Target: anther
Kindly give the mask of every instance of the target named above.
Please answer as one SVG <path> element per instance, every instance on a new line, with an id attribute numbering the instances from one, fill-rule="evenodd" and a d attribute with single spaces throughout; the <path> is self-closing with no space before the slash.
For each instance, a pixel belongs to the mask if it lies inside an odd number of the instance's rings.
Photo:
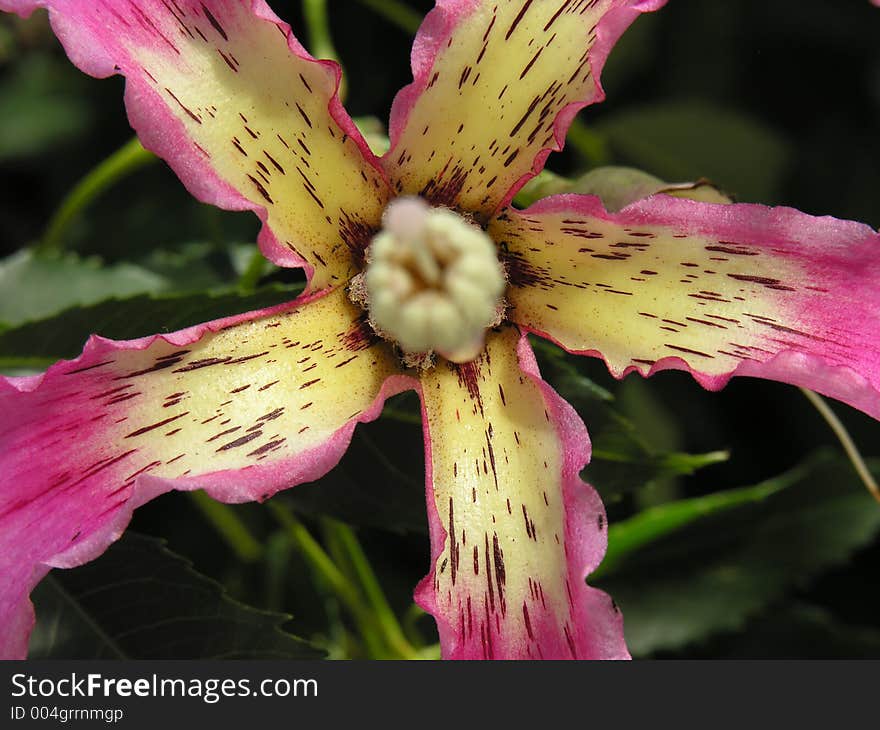
<path id="1" fill-rule="evenodd" d="M 503 313 L 502 295 L 506 284 L 504 271 L 498 259 L 494 243 L 482 229 L 448 209 L 431 207 L 420 198 L 404 197 L 391 201 L 383 216 L 383 229 L 373 239 L 367 251 L 367 267 L 362 279 L 354 282 L 355 295 L 368 310 L 371 324 L 380 335 L 397 343 L 405 354 L 413 356 L 437 353 L 457 363 L 472 360 L 482 348 L 486 330 L 498 324 Z"/>

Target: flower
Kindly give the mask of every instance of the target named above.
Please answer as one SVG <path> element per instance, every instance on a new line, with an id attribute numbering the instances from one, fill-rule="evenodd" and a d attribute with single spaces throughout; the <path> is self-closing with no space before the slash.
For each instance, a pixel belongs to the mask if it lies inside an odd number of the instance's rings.
<path id="1" fill-rule="evenodd" d="M 721 388 L 732 375 L 752 375 L 806 386 L 880 417 L 878 233 L 864 225 L 764 206 L 711 204 L 657 195 L 609 214 L 595 196 L 553 195 L 522 212 L 509 206 L 515 192 L 540 170 L 579 109 L 604 97 L 598 78 L 612 45 L 638 14 L 660 8 L 666 0 L 440 0 L 419 29 L 412 55 L 414 81 L 395 98 L 390 121 L 391 150 L 377 160 L 336 98 L 340 72 L 334 63 L 313 60 L 262 0 L 0 0 L 0 9 L 25 14 L 44 6 L 73 63 L 94 76 L 125 75 L 128 114 L 144 145 L 166 159 L 195 196 L 225 208 L 254 210 L 263 222 L 260 249 L 277 264 L 307 268 L 308 292 L 290 304 L 127 343 L 91 337 L 79 359 L 54 365 L 44 375 L 0 380 L 0 462 L 4 476 L 0 521 L 0 656 L 23 656 L 34 615 L 27 594 L 51 567 L 71 567 L 96 557 L 121 533 L 135 508 L 169 489 L 202 489 L 227 503 L 267 498 L 281 489 L 320 477 L 339 460 L 357 423 L 377 418 L 386 397 L 410 388 L 421 393 L 432 568 L 416 592 L 418 602 L 436 617 L 445 657 L 627 657 L 621 618 L 609 597 L 584 583 L 606 550 L 606 518 L 598 496 L 578 477 L 589 456 L 589 439 L 579 416 L 541 379 L 526 334 L 541 334 L 571 352 L 601 356 L 615 376 L 686 368 L 706 388 Z M 486 235 L 495 243 L 507 289 L 499 300 L 497 279 L 478 265 Z"/>

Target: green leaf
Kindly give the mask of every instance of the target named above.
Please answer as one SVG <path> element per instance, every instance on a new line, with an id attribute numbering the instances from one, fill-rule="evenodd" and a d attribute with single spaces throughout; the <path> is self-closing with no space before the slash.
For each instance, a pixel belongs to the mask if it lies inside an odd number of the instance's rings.
<path id="1" fill-rule="evenodd" d="M 176 246 L 172 249 L 155 249 L 137 261 L 138 265 L 164 278 L 168 283 L 166 291 L 176 293 L 189 293 L 219 289 L 235 284 L 246 268 L 256 249 L 254 243 L 214 243 L 206 241 L 191 241 Z M 263 275 L 276 269 L 271 263 L 263 259 Z"/>
<path id="2" fill-rule="evenodd" d="M 30 320 L 42 319 L 75 305 L 90 305 L 111 297 L 126 297 L 136 294 L 161 292 L 168 284 L 164 278 L 141 267 L 126 263 L 103 267 L 97 258 L 83 259 L 74 254 L 52 255 L 39 255 L 27 250 L 22 250 L 0 261 L 0 321 L 8 325 L 17 325 Z"/>
<path id="3" fill-rule="evenodd" d="M 644 433 L 673 433 L 678 429 L 670 414 L 652 402 L 647 402 L 648 395 L 639 389 L 638 398 L 627 398 L 629 408 L 638 419 L 638 425 L 623 412 L 624 403 L 619 402 L 613 394 L 581 373 L 575 360 L 553 345 L 533 338 L 532 343 L 538 356 L 542 373 L 559 394 L 580 412 L 588 424 L 592 447 L 592 459 L 583 476 L 596 487 L 606 501 L 613 501 L 628 493 L 654 485 L 671 477 L 690 475 L 698 470 L 727 460 L 729 455 L 725 450 L 696 455 L 682 453 L 670 447 L 675 442 L 649 443 Z M 638 412 L 633 405 L 637 400 L 642 412 Z"/>
<path id="4" fill-rule="evenodd" d="M 608 547 L 605 558 L 597 571 L 593 575 L 594 580 L 602 575 L 613 573 L 628 556 L 653 542 L 698 520 L 742 505 L 760 502 L 782 489 L 786 488 L 803 475 L 799 470 L 756 486 L 727 490 L 700 497 L 678 500 L 646 509 L 629 519 L 610 526 L 608 536 Z"/>
<path id="5" fill-rule="evenodd" d="M 872 540 L 880 527 L 880 509 L 864 489 L 847 461 L 822 453 L 797 469 L 752 488 L 656 508 L 612 528 L 609 534 L 611 562 L 599 584 L 611 593 L 623 609 L 628 644 L 634 655 L 642 656 L 659 651 L 682 647 L 720 632 L 738 629 L 751 616 L 849 558 L 852 553 Z"/>
<path id="6" fill-rule="evenodd" d="M 264 287 L 251 295 L 243 295 L 237 292 L 159 297 L 144 295 L 123 299 L 110 299 L 94 305 L 71 308 L 53 317 L 7 329 L 0 334 L 0 367 L 13 367 L 21 364 L 22 359 L 49 361 L 74 357 L 79 354 L 88 336 L 93 333 L 117 340 L 131 339 L 158 333 L 165 333 L 212 320 L 272 306 L 294 299 L 300 290 L 300 286 L 276 286 Z"/>
<path id="7" fill-rule="evenodd" d="M 545 197 L 556 194 L 571 192 L 574 181 L 568 178 L 559 175 L 549 170 L 545 169 L 529 180 L 519 191 L 514 198 L 513 203 L 517 208 L 525 208 Z"/>
<path id="8" fill-rule="evenodd" d="M 129 532 L 97 560 L 75 569 L 54 571 L 39 584 L 32 597 L 36 608 L 37 622 L 30 644 L 30 659 L 268 659 L 273 658 L 296 659 L 319 658 L 321 654 L 304 641 L 280 628 L 291 617 L 250 607 L 229 597 L 219 583 L 196 572 L 188 561 L 165 548 L 163 541 Z"/>
<path id="9" fill-rule="evenodd" d="M 608 140 L 612 148 L 627 163 L 646 170 L 664 180 L 675 182 L 708 178 L 725 191 L 745 201 L 770 203 L 776 199 L 792 158 L 791 150 L 786 141 L 772 129 L 739 112 L 721 108 L 702 102 L 674 102 L 631 109 L 607 117 L 596 125 L 596 131 Z"/>

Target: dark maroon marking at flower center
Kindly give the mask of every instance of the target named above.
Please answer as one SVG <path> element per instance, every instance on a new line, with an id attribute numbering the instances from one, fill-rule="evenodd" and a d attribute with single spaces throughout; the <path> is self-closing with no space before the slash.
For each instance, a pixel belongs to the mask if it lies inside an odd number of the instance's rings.
<path id="1" fill-rule="evenodd" d="M 499 257 L 506 270 L 509 284 L 516 287 L 535 287 L 550 288 L 551 279 L 549 270 L 545 268 L 540 268 L 527 261 L 523 255 L 518 252 L 506 251 L 502 250 Z"/>
<path id="2" fill-rule="evenodd" d="M 375 236 L 379 229 L 353 217 L 346 210 L 341 210 L 338 221 L 340 237 L 353 256 L 355 263 L 359 268 L 363 268 L 365 252 L 370 243 L 371 239 Z"/>
<path id="3" fill-rule="evenodd" d="M 368 349 L 379 341 L 380 339 L 367 322 L 367 315 L 363 313 L 348 331 L 340 335 L 340 339 L 345 348 L 352 352 L 362 351 Z"/>
<path id="4" fill-rule="evenodd" d="M 471 362 L 457 365 L 449 364 L 457 373 L 459 385 L 465 387 L 470 397 L 475 403 L 479 410 L 481 417 L 484 413 L 482 398 L 479 385 L 480 373 L 479 367 L 476 360 Z"/>

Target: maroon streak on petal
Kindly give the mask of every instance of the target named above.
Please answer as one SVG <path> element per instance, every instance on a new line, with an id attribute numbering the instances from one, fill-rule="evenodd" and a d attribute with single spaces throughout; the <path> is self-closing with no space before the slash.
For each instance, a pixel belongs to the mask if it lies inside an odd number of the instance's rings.
<path id="1" fill-rule="evenodd" d="M 335 62 L 314 60 L 263 0 L 118 0 L 0 0 L 0 9 L 27 15 L 39 7 L 48 8 L 52 26 L 72 61 L 85 72 L 100 78 L 120 73 L 126 77 L 125 101 L 131 123 L 145 146 L 167 160 L 191 192 L 201 200 L 232 210 L 253 210 L 265 224 L 259 239 L 264 254 L 281 266 L 306 266 L 313 291 L 347 281 L 356 269 L 371 230 L 376 227 L 389 192 L 383 171 L 337 98 L 340 70 Z"/>
<path id="2" fill-rule="evenodd" d="M 489 225 L 491 234 L 504 250 L 513 287 L 509 290 L 510 316 L 523 327 L 552 339 L 570 351 L 601 356 L 617 378 L 635 369 L 645 375 L 668 368 L 687 369 L 705 388 L 720 389 L 734 374 L 762 377 L 811 388 L 880 418 L 880 235 L 866 225 L 824 217 L 814 217 L 789 208 L 701 203 L 660 195 L 633 204 L 612 215 L 592 196 L 564 195 L 548 198 L 521 212 L 507 210 Z"/>
<path id="3" fill-rule="evenodd" d="M 587 586 L 583 579 L 597 566 L 606 550 L 606 515 L 597 494 L 577 476 L 589 458 L 589 439 L 579 416 L 541 378 L 527 340 L 514 327 L 490 334 L 484 354 L 471 364 L 454 366 L 444 363 L 421 376 L 427 470 L 426 484 L 432 551 L 432 569 L 417 590 L 416 599 L 437 621 L 445 659 L 595 659 L 628 658 L 620 616 L 608 595 Z"/>
<path id="4" fill-rule="evenodd" d="M 385 398 L 417 383 L 401 375 L 396 360 L 381 342 L 364 343 L 355 335 L 364 325 L 341 289 L 286 305 L 222 320 L 170 334 L 121 343 L 92 336 L 79 359 L 54 364 L 44 375 L 22 378 L 0 378 L 0 548 L 0 658 L 23 658 L 34 615 L 27 594 L 51 567 L 71 567 L 93 559 L 121 534 L 136 507 L 169 490 L 203 488 L 221 502 L 263 500 L 282 489 L 319 478 L 335 465 L 347 447 L 356 423 L 376 419 Z"/>
<path id="5" fill-rule="evenodd" d="M 452 206 L 485 216 L 510 201 L 518 189 L 542 169 L 550 150 L 561 150 L 568 127 L 579 109 L 605 98 L 599 78 L 607 56 L 622 33 L 642 13 L 660 8 L 666 0 L 517 0 L 509 2 L 482 0 L 439 0 L 420 28 L 412 50 L 413 82 L 398 93 L 392 108 L 390 124 L 391 149 L 382 159 L 397 193 L 420 194 L 435 204 Z"/>

